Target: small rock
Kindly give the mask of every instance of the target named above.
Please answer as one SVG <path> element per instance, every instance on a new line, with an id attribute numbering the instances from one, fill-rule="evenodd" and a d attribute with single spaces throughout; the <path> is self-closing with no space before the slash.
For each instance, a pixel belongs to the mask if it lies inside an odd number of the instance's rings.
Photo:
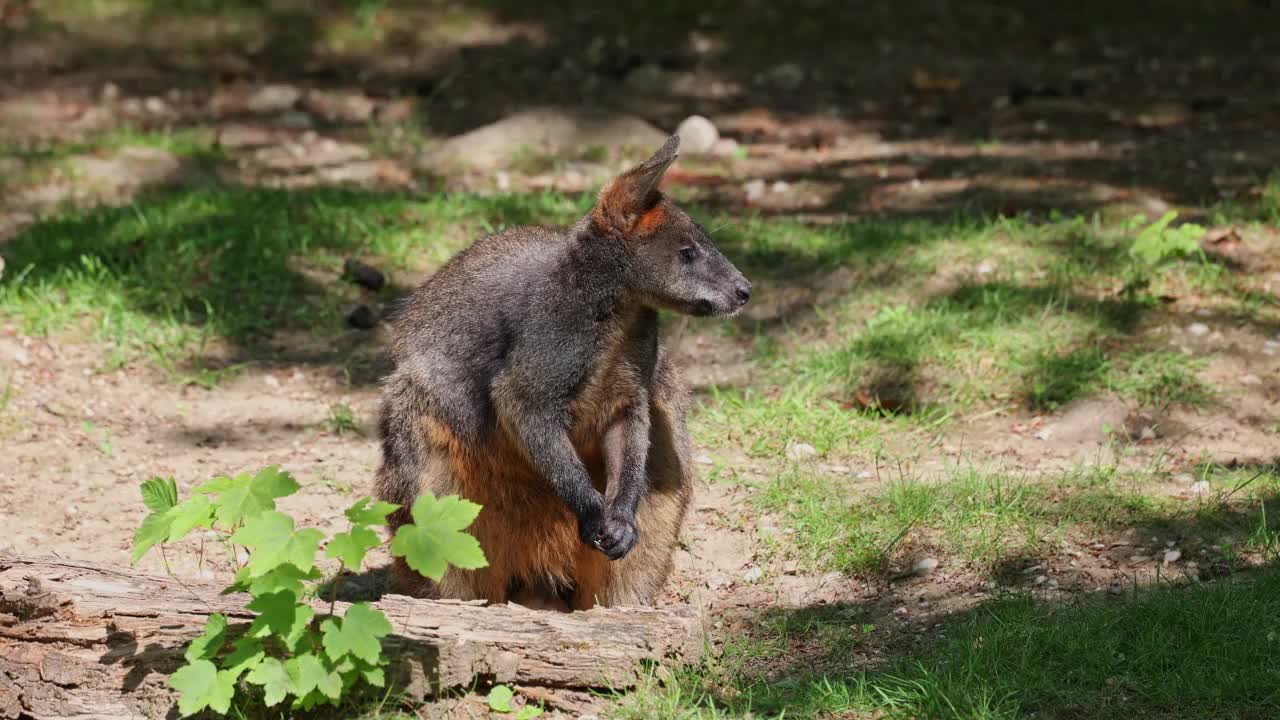
<path id="1" fill-rule="evenodd" d="M 677 128 L 676 133 L 680 138 L 680 152 L 696 155 L 711 153 L 719 139 L 719 133 L 715 125 L 708 119 L 700 115 L 692 115 L 683 120 Z"/>
<path id="2" fill-rule="evenodd" d="M 781 180 L 773 182 L 770 187 L 771 191 L 776 194 L 780 194 L 788 192 L 791 188 L 790 184 Z"/>
<path id="3" fill-rule="evenodd" d="M 759 528 L 759 533 L 762 539 L 772 539 L 778 535 L 778 529 L 776 526 L 768 524 L 762 524 Z"/>
<path id="4" fill-rule="evenodd" d="M 251 112 L 263 114 L 283 112 L 292 108 L 298 102 L 302 95 L 301 91 L 296 87 L 285 84 L 275 84 L 263 86 L 250 95 L 246 102 L 246 106 Z"/>
<path id="5" fill-rule="evenodd" d="M 102 88 L 100 96 L 104 102 L 111 102 L 117 99 L 120 94 L 120 90 L 118 86 L 111 82 L 106 82 Z"/>
<path id="6" fill-rule="evenodd" d="M 696 457 L 695 460 L 696 463 L 704 465 L 710 465 L 714 464 L 714 459 L 710 456 L 706 454 L 703 454 Z"/>
<path id="7" fill-rule="evenodd" d="M 1269 356 L 1274 356 L 1280 353 L 1280 342 L 1268 340 L 1264 342 L 1263 346 L 1262 353 Z"/>
<path id="8" fill-rule="evenodd" d="M 937 568 L 939 561 L 935 558 L 930 557 L 922 559 L 915 564 L 913 571 L 918 576 L 924 576 L 930 574 Z"/>
<path id="9" fill-rule="evenodd" d="M 871 479 L 875 477 L 875 473 L 871 470 L 863 470 L 858 472 L 856 476 L 859 479 Z"/>
<path id="10" fill-rule="evenodd" d="M 908 616 L 910 611 L 906 606 L 900 606 L 894 610 L 894 615 L 900 618 L 904 618 Z"/>
<path id="11" fill-rule="evenodd" d="M 18 365 L 25 366 L 29 365 L 31 361 L 29 354 L 24 349 L 15 349 L 13 352 L 13 358 Z"/>
<path id="12" fill-rule="evenodd" d="M 711 590 L 715 591 L 726 588 L 732 585 L 733 583 L 732 579 L 723 574 L 710 577 L 705 582 L 706 587 Z"/>
<path id="13" fill-rule="evenodd" d="M 758 566 L 752 565 L 743 575 L 744 581 L 751 583 L 758 581 L 763 577 L 763 570 Z"/>
<path id="14" fill-rule="evenodd" d="M 1189 325 L 1185 328 L 1185 331 L 1192 336 L 1200 337 L 1208 334 L 1210 330 L 1206 324 L 1197 322 Z"/>
<path id="15" fill-rule="evenodd" d="M 1050 579 L 1048 582 L 1048 587 L 1055 589 L 1059 587 L 1059 581 L 1056 579 Z"/>
<path id="16" fill-rule="evenodd" d="M 167 110 L 167 106 L 163 99 L 156 97 L 149 97 L 144 100 L 143 105 L 144 110 L 151 114 L 156 115 L 164 114 Z"/>
<path id="17" fill-rule="evenodd" d="M 988 275 L 994 272 L 995 267 L 990 261 L 984 260 L 975 268 L 978 275 Z"/>
<path id="18" fill-rule="evenodd" d="M 788 560 L 783 563 L 782 570 L 785 575 L 794 575 L 798 572 L 799 566 L 798 561 L 792 560 Z"/>
<path id="19" fill-rule="evenodd" d="M 1129 557 L 1130 562 L 1134 563 L 1138 563 L 1145 562 L 1151 559 L 1150 556 L 1143 554 L 1136 554 Z"/>
<path id="20" fill-rule="evenodd" d="M 511 174 L 506 171 L 498 171 L 495 175 L 495 185 L 499 191 L 506 192 L 510 190 L 511 186 Z"/>
<path id="21" fill-rule="evenodd" d="M 378 319 L 375 313 L 366 305 L 359 305 L 350 312 L 347 317 L 348 323 L 355 328 L 367 330 L 375 327 L 378 323 Z"/>
<path id="22" fill-rule="evenodd" d="M 1045 583 L 1048 579 L 1046 575 L 1041 574 L 1036 576 L 1032 581 L 1034 585 L 1040 585 Z"/>
<path id="23" fill-rule="evenodd" d="M 346 277 L 362 287 L 376 291 L 384 287 L 386 282 L 384 274 L 376 268 L 353 258 L 346 258 L 344 262 L 344 273 Z"/>
<path id="24" fill-rule="evenodd" d="M 1107 592 L 1113 595 L 1121 595 L 1123 591 L 1122 587 L 1117 585 L 1113 585 L 1108 587 Z"/>
<path id="25" fill-rule="evenodd" d="M 1171 479 L 1177 482 L 1189 484 L 1196 482 L 1194 476 L 1189 473 L 1177 473 Z"/>
<path id="26" fill-rule="evenodd" d="M 765 195 L 766 189 L 766 182 L 762 179 L 754 179 L 744 184 L 743 189 L 746 195 L 747 201 L 757 201 Z"/>
<path id="27" fill-rule="evenodd" d="M 796 460 L 810 458 L 817 455 L 817 450 L 812 445 L 805 443 L 793 443 L 786 449 L 786 455 L 789 459 Z"/>
<path id="28" fill-rule="evenodd" d="M 280 388 L 280 383 L 279 379 L 271 375 L 267 375 L 264 379 L 265 384 L 272 388 Z"/>
<path id="29" fill-rule="evenodd" d="M 1192 484 L 1190 491 L 1197 496 L 1206 495 L 1210 490 L 1210 482 L 1202 480 Z"/>
<path id="30" fill-rule="evenodd" d="M 732 156 L 739 151 L 740 145 L 737 140 L 730 138 L 720 138 L 711 149 L 711 154 L 722 157 L 728 157 Z"/>
<path id="31" fill-rule="evenodd" d="M 1259 385 L 1263 382 L 1258 376 L 1251 374 L 1245 374 L 1239 378 L 1240 384 L 1252 386 L 1255 385 Z"/>
<path id="32" fill-rule="evenodd" d="M 1163 559 L 1165 564 L 1170 564 L 1178 561 L 1181 557 L 1181 551 L 1173 549 L 1164 553 Z"/>

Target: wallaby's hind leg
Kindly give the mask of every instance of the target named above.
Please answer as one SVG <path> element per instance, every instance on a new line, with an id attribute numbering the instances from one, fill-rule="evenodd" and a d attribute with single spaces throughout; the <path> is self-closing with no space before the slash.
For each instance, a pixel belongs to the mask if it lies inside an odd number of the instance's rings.
<path id="1" fill-rule="evenodd" d="M 574 609 L 586 609 L 598 604 L 608 606 L 631 605 L 652 605 L 667 580 L 672 567 L 672 558 L 686 514 L 693 483 L 692 471 L 689 462 L 690 451 L 685 418 L 687 411 L 685 398 L 668 368 L 664 368 L 668 377 L 661 378 L 651 406 L 650 451 L 647 463 L 649 489 L 640 502 L 637 513 L 638 542 L 626 557 L 611 563 L 601 553 L 584 548 L 580 549 Z"/>

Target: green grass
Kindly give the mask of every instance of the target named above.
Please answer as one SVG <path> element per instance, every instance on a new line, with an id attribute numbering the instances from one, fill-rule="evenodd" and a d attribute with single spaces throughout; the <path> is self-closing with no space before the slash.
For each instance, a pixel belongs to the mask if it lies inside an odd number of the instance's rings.
<path id="1" fill-rule="evenodd" d="M 668 718 L 756 717 L 761 718 L 850 717 L 930 718 L 962 720 L 1066 719 L 1263 718 L 1280 714 L 1280 635 L 1272 620 L 1280 616 L 1280 571 L 1272 569 L 1211 583 L 1137 588 L 1118 598 L 1093 599 L 1065 605 L 1016 596 L 987 603 L 946 621 L 944 638 L 914 658 L 904 651 L 878 669 L 859 667 L 850 651 L 882 632 L 865 621 L 865 611 L 850 606 L 767 614 L 750 637 L 734 640 L 720 660 L 680 675 L 668 687 L 630 696 L 618 714 L 623 717 Z"/>
<path id="2" fill-rule="evenodd" d="M 927 555 L 990 577 L 1005 574 L 1015 566 L 1056 554 L 1069 533 L 1092 538 L 1136 527 L 1164 537 L 1179 537 L 1186 547 L 1215 547 L 1227 538 L 1227 553 L 1266 552 L 1279 516 L 1268 521 L 1266 508 L 1280 493 L 1280 470 L 1272 466 L 1249 474 L 1207 467 L 1201 474 L 1219 488 L 1203 501 L 1192 503 L 1150 492 L 1161 480 L 1154 470 L 1121 471 L 1115 467 L 1096 467 L 1038 477 L 995 471 L 959 469 L 938 480 L 923 479 L 889 469 L 873 491 L 860 494 L 803 466 L 794 466 L 756 488 L 755 504 L 779 518 L 779 525 L 789 531 L 774 551 L 795 556 L 805 569 L 875 576 L 910 567 L 913 561 Z"/>
<path id="3" fill-rule="evenodd" d="M 207 368 L 205 358 L 228 342 L 246 356 L 274 333 L 300 331 L 319 341 L 345 332 L 343 318 L 353 302 L 368 300 L 361 290 L 340 281 L 343 255 L 354 253 L 370 256 L 392 271 L 422 272 L 438 265 L 477 235 L 510 224 L 563 221 L 580 207 L 577 200 L 552 195 L 479 197 L 439 195 L 422 198 L 341 190 L 298 192 L 207 186 L 151 195 L 126 208 L 67 209 L 29 226 L 5 247 L 6 271 L 0 282 L 0 316 L 20 320 L 25 332 L 40 335 L 78 328 L 106 346 L 104 366 L 110 369 L 147 356 L 180 381 L 209 386 L 232 371 L 223 363 Z M 387 298 L 405 288 L 388 288 Z"/>

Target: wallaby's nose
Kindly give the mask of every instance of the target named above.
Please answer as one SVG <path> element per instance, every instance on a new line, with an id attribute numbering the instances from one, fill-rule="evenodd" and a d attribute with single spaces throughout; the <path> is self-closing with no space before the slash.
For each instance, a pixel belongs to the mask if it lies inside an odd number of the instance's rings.
<path id="1" fill-rule="evenodd" d="M 745 281 L 738 283 L 735 287 L 736 296 L 740 304 L 744 304 L 750 299 L 752 290 L 750 282 Z"/>

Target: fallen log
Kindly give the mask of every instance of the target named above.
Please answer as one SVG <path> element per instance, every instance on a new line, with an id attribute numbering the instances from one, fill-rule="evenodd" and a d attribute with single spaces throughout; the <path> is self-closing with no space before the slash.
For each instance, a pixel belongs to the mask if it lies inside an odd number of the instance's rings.
<path id="1" fill-rule="evenodd" d="M 107 718 L 164 717 L 172 712 L 176 698 L 164 681 L 181 663 L 185 644 L 202 632 L 208 614 L 221 611 L 233 622 L 250 619 L 244 594 L 221 595 L 217 585 L 142 574 L 129 569 L 57 559 L 0 555 L 0 718 Z M 669 660 L 696 661 L 704 647 L 701 618 L 695 608 L 602 608 L 572 613 L 531 610 L 513 605 L 491 606 L 453 601 L 428 601 L 388 594 L 375 603 L 396 628 L 383 645 L 391 662 L 388 675 L 408 698 L 423 699 L 449 688 L 489 683 L 508 683 L 537 688 L 624 688 L 634 686 L 647 664 Z M 316 603 L 317 612 L 327 612 L 327 603 Z"/>

